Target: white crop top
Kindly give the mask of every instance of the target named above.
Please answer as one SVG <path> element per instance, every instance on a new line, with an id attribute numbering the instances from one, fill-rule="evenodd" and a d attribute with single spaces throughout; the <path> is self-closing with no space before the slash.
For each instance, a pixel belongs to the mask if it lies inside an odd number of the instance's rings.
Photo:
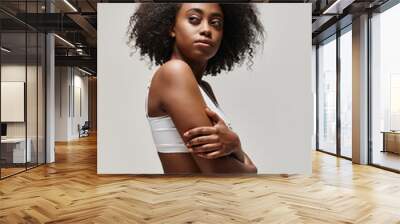
<path id="1" fill-rule="evenodd" d="M 187 153 L 189 152 L 181 137 L 174 124 L 170 116 L 166 115 L 157 117 L 149 117 L 147 109 L 148 107 L 148 92 L 147 94 L 145 104 L 146 117 L 147 117 L 151 130 L 154 143 L 158 152 L 163 153 Z M 226 116 L 222 110 L 217 106 L 214 103 L 199 85 L 200 91 L 206 104 L 211 110 L 215 112 L 224 120 L 226 124 L 230 127 L 230 124 L 226 118 Z"/>

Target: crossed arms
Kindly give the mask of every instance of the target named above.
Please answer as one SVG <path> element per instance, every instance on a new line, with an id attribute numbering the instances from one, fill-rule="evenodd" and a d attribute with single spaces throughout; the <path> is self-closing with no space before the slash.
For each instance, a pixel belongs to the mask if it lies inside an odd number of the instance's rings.
<path id="1" fill-rule="evenodd" d="M 154 82 L 163 84 L 157 86 L 160 98 L 161 106 L 169 115 L 172 119 L 180 135 L 191 152 L 193 158 L 197 165 L 203 173 L 256 173 L 257 169 L 250 159 L 242 149 L 238 135 L 228 128 L 224 121 L 214 112 L 207 109 L 194 75 L 191 69 L 185 62 L 178 60 L 171 60 L 163 65 L 156 74 Z"/>

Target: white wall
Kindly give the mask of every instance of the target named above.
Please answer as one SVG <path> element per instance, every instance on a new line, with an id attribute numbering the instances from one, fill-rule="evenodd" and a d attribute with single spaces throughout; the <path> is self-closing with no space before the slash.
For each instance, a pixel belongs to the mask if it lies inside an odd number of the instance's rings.
<path id="1" fill-rule="evenodd" d="M 244 149 L 255 163 L 260 173 L 291 173 L 311 174 L 312 135 L 313 129 L 313 108 L 311 58 L 311 4 L 258 4 L 261 14 L 261 19 L 265 27 L 266 35 L 263 53 L 256 56 L 252 72 L 244 66 L 236 69 L 228 75 L 224 74 L 208 79 L 211 84 L 222 107 L 232 122 L 233 128 L 240 136 Z M 129 58 L 130 50 L 126 44 L 126 31 L 129 19 L 135 8 L 135 4 L 98 4 L 98 167 L 98 174 L 117 174 L 163 173 L 145 116 L 145 107 L 146 86 L 156 68 L 149 69 L 148 64 L 140 60 L 137 54 Z"/>
<path id="2" fill-rule="evenodd" d="M 55 70 L 55 128 L 55 141 L 68 141 L 68 116 L 69 116 L 68 112 L 69 104 L 68 102 L 69 98 L 68 94 L 69 82 L 68 67 L 56 67 Z"/>
<path id="3" fill-rule="evenodd" d="M 73 104 L 74 104 L 71 123 L 72 121 L 72 127 L 71 134 L 73 138 L 77 138 L 79 137 L 79 133 L 77 128 L 78 124 L 83 125 L 85 121 L 88 121 L 88 77 L 86 76 L 81 76 L 84 74 L 80 72 L 81 71 L 75 69 L 74 74 L 74 84 L 73 82 L 74 90 L 74 97 L 73 95 L 74 100 Z"/>
<path id="4" fill-rule="evenodd" d="M 56 67 L 55 94 L 55 141 L 67 141 L 79 138 L 78 128 L 78 124 L 83 125 L 84 122 L 88 120 L 88 78 L 81 72 L 75 68 L 69 67 Z M 82 105 L 82 113 L 80 113 L 76 105 L 80 105 Z M 81 103 L 79 103 L 78 91 L 80 88 L 80 96 Z"/>

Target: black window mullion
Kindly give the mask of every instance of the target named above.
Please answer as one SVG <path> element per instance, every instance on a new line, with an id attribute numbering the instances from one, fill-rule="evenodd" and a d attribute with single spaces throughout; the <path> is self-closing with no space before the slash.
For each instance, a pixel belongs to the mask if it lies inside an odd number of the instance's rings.
<path id="1" fill-rule="evenodd" d="M 36 166 L 40 165 L 39 164 L 39 120 L 39 76 L 39 32 L 36 32 L 36 76 Z M 36 3 L 36 13 L 39 14 L 39 0 L 37 0 Z"/>
<path id="2" fill-rule="evenodd" d="M 319 45 L 316 45 L 316 149 L 319 149 Z"/>
<path id="3" fill-rule="evenodd" d="M 43 54 L 44 62 L 44 67 L 42 70 L 42 76 L 44 80 L 44 100 L 43 98 L 44 106 L 44 137 L 43 135 L 44 141 L 44 164 L 47 163 L 47 144 L 48 146 L 47 139 L 47 123 L 48 125 L 47 118 L 47 90 L 48 92 L 47 87 L 48 72 L 47 65 L 47 47 L 48 39 L 47 41 L 48 35 L 48 34 L 46 31 L 44 34 L 44 56 Z M 45 11 L 47 14 L 47 2 L 45 2 L 46 6 L 45 7 Z M 43 76 L 44 73 L 44 78 Z"/>
<path id="4" fill-rule="evenodd" d="M 341 33 L 339 29 L 336 33 L 336 153 L 340 158 L 341 154 L 341 109 L 340 105 L 341 101 L 341 90 L 340 86 L 341 82 L 341 74 L 340 53 L 340 39 Z"/>
<path id="5" fill-rule="evenodd" d="M 2 124 L 1 119 L 1 109 L 2 111 L 1 104 L 1 85 L 2 75 L 1 71 L 2 65 L 2 54 L 0 51 L 0 124 Z M 2 179 L 2 172 L 1 174 L 2 168 L 2 163 L 1 161 L 2 161 L 1 157 L 2 147 L 1 145 L 3 144 L 0 144 L 0 175 L 0 179 Z M 2 45 L 2 34 L 1 29 L 2 31 L 1 27 L 2 29 L 2 23 L 0 23 L 0 48 Z"/>
<path id="6" fill-rule="evenodd" d="M 368 104 L 367 106 L 368 108 L 367 115 L 368 123 L 367 121 L 368 143 L 368 152 L 367 159 L 368 164 L 373 164 L 373 155 L 372 128 L 372 74 L 372 60 L 371 62 L 372 54 L 372 22 L 371 24 L 372 16 L 372 12 L 370 11 L 368 12 L 367 29 L 367 44 L 368 48 L 367 59 L 367 67 L 368 65 L 367 74 L 367 83 L 368 87 L 367 92 L 367 100 Z"/>
<path id="7" fill-rule="evenodd" d="M 28 27 L 26 23 L 25 24 L 25 85 L 24 92 L 25 90 L 24 97 L 24 111 L 25 131 L 25 170 L 27 170 L 27 150 L 28 146 L 27 137 L 27 123 L 28 125 L 27 116 L 27 84 L 28 62 Z M 27 21 L 27 0 L 25 2 L 25 21 Z"/>

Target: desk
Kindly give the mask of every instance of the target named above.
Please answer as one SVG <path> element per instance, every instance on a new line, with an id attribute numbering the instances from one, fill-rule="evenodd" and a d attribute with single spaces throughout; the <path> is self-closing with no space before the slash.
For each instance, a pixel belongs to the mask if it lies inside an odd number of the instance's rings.
<path id="1" fill-rule="evenodd" d="M 400 154 L 400 132 L 396 131 L 385 131 L 380 133 L 383 133 L 383 152 L 390 152 Z"/>
<path id="2" fill-rule="evenodd" d="M 4 139 L 1 139 L 1 154 L 2 158 L 0 159 L 5 159 L 6 163 L 20 163 L 31 162 L 31 148 L 32 142 L 30 138 L 26 139 L 28 143 L 25 152 L 25 138 L 8 138 Z M 27 161 L 24 160 L 27 159 Z"/>

